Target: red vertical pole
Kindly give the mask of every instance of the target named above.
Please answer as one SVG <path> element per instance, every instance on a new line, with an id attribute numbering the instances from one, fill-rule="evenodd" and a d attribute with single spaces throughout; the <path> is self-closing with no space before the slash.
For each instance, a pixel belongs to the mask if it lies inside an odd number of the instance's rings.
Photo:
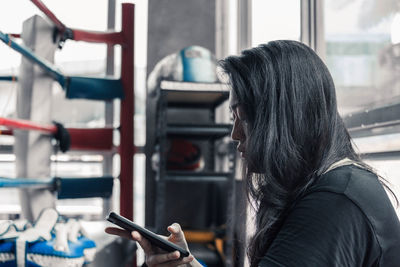
<path id="1" fill-rule="evenodd" d="M 120 121 L 120 156 L 121 160 L 120 181 L 120 186 L 121 190 L 120 195 L 120 213 L 124 216 L 130 219 L 133 219 L 133 192 L 134 171 L 133 167 L 134 147 L 134 5 L 130 3 L 124 3 L 122 6 L 122 32 L 124 40 L 124 44 L 122 45 L 121 74 L 121 78 L 125 94 L 124 98 L 121 102 Z"/>

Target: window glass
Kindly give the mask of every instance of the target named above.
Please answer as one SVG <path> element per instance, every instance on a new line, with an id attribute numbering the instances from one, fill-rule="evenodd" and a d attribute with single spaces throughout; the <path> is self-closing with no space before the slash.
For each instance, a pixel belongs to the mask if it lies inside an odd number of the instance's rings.
<path id="1" fill-rule="evenodd" d="M 400 13 L 396 13 L 398 1 L 358 0 L 346 1 L 326 0 L 324 13 L 325 19 L 326 61 L 336 84 L 339 107 L 341 114 L 345 115 L 353 112 L 373 108 L 400 100 L 400 78 L 399 74 L 400 60 L 400 42 L 399 38 L 400 30 Z"/>
<path id="2" fill-rule="evenodd" d="M 399 159 L 394 159 L 390 160 L 371 160 L 365 161 L 376 170 L 377 170 L 378 174 L 382 176 L 383 178 L 389 182 L 388 184 L 390 188 L 396 195 L 396 196 L 400 202 L 400 180 L 397 178 L 400 177 L 400 168 L 398 168 L 400 161 Z M 395 202 L 393 197 L 390 193 L 388 194 L 391 199 L 393 204 L 395 204 Z M 400 218 L 400 209 L 397 209 L 397 213 Z"/>
<path id="3" fill-rule="evenodd" d="M 354 139 L 354 143 L 357 151 L 361 153 L 372 153 L 387 152 L 391 152 L 400 151 L 400 133 L 392 133 L 394 134 L 376 135 L 371 136 L 356 138 Z"/>
<path id="4" fill-rule="evenodd" d="M 252 0 L 252 47 L 269 41 L 279 39 L 285 39 L 300 40 L 300 31 L 301 27 L 300 18 L 300 1 L 296 0 L 282 0 L 278 1 L 274 0 Z"/>

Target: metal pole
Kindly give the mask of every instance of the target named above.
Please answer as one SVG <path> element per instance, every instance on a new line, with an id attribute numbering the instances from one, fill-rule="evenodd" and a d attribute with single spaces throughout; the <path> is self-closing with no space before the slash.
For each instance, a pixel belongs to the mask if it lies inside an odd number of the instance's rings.
<path id="1" fill-rule="evenodd" d="M 106 76 L 114 76 L 114 46 L 109 44 L 107 46 L 106 69 Z M 108 13 L 107 30 L 115 30 L 115 18 L 116 0 L 108 0 Z M 114 107 L 113 101 L 105 101 L 105 127 L 113 127 Z M 113 152 L 104 154 L 103 167 L 103 175 L 113 175 L 113 164 L 112 166 Z M 111 210 L 112 205 L 111 198 L 107 199 L 103 199 L 103 217 L 105 217 Z"/>
<path id="2" fill-rule="evenodd" d="M 251 14 L 252 10 L 251 0 L 238 0 L 238 41 L 238 52 L 251 47 L 252 45 L 252 18 Z"/>
<path id="3" fill-rule="evenodd" d="M 124 3 L 122 6 L 122 32 L 124 40 L 124 44 L 122 45 L 121 62 L 121 78 L 124 90 L 125 96 L 121 102 L 120 125 L 120 138 L 121 136 L 120 149 L 121 164 L 120 177 L 121 190 L 120 199 L 120 210 L 121 214 L 129 219 L 133 219 L 133 183 L 134 179 L 133 175 L 134 171 L 133 167 L 134 147 L 134 129 L 133 125 L 134 119 L 134 5 L 130 3 Z"/>
<path id="4" fill-rule="evenodd" d="M 238 34 L 237 26 L 238 4 L 237 0 L 216 0 L 216 17 L 215 42 L 216 58 L 220 59 L 224 58 L 229 55 L 236 54 L 238 53 L 238 39 L 237 32 Z"/>
<path id="5" fill-rule="evenodd" d="M 311 48 L 323 59 L 325 58 L 325 47 L 324 24 L 324 13 L 323 15 L 324 7 L 324 0 L 301 0 L 301 41 L 307 45 Z"/>

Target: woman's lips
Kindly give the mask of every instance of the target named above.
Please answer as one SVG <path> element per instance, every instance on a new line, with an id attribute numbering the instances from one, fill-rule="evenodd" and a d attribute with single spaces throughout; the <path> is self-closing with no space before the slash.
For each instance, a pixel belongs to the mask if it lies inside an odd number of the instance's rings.
<path id="1" fill-rule="evenodd" d="M 237 148 L 238 152 L 240 152 L 240 155 L 243 159 L 245 155 L 245 151 L 244 148 L 239 145 Z"/>

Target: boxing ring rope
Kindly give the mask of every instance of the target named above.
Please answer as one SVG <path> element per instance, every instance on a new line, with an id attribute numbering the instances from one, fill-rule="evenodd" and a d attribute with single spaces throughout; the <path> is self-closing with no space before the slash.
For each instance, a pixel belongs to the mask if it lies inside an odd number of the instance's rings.
<path id="1" fill-rule="evenodd" d="M 18 80 L 18 77 L 14 76 L 0 76 L 0 81 L 9 81 L 14 82 Z"/>
<path id="2" fill-rule="evenodd" d="M 122 82 L 118 79 L 97 78 L 87 77 L 65 76 L 50 63 L 45 60 L 38 57 L 28 48 L 13 41 L 9 35 L 0 32 L 0 39 L 10 47 L 21 54 L 29 60 L 39 66 L 57 81 L 66 92 L 67 98 L 84 98 L 96 100 L 104 100 L 116 98 L 122 98 L 124 89 L 122 87 Z"/>
<path id="3" fill-rule="evenodd" d="M 111 196 L 113 185 L 113 177 L 107 176 L 102 177 L 72 178 L 59 178 L 61 177 L 43 179 L 9 178 L 0 177 L 0 187 L 17 188 L 23 188 L 48 189 L 57 192 L 58 199 L 69 198 L 77 198 L 100 197 L 107 198 Z M 69 132 L 73 138 L 75 148 L 88 148 L 93 149 L 100 148 L 109 151 L 112 147 L 112 128 L 90 129 L 80 129 L 72 128 Z M 48 125 L 36 123 L 26 120 L 4 118 L 0 117 L 0 125 L 13 129 L 40 131 L 47 134 L 55 135 L 59 134 L 60 128 L 55 125 Z M 12 135 L 12 131 L 8 129 L 8 132 L 1 131 L 1 134 L 5 134 Z M 97 143 L 90 142 L 90 140 L 97 140 Z"/>
<path id="4" fill-rule="evenodd" d="M 87 31 L 75 29 L 70 29 L 64 24 L 39 0 L 31 0 L 31 2 L 39 8 L 55 25 L 59 31 L 61 36 L 66 39 L 71 39 L 76 41 L 80 41 L 100 43 L 104 43 L 112 45 L 120 44 L 124 44 L 125 40 L 122 32 L 103 32 Z"/>
<path id="5" fill-rule="evenodd" d="M 6 178 L 0 177 L 0 188 L 24 188 L 47 189 L 57 193 L 57 199 L 64 199 L 88 198 L 97 197 L 108 198 L 112 195 L 113 181 L 113 176 L 103 176 L 101 177 L 89 177 L 83 178 L 65 177 L 43 178 L 39 179 L 25 178 Z"/>
<path id="6" fill-rule="evenodd" d="M 113 177 L 108 176 L 102 177 L 70 178 L 62 178 L 58 177 L 45 179 L 7 178 L 0 177 L 0 187 L 11 188 L 24 188 L 47 189 L 56 192 L 59 199 L 68 198 L 78 198 L 101 197 L 106 198 L 111 197 L 113 185 Z M 103 128 L 101 129 L 70 129 L 69 132 L 73 134 L 75 142 L 74 144 L 75 148 L 89 147 L 93 150 L 96 146 L 92 143 L 87 144 L 86 141 L 93 140 L 102 140 L 100 148 L 110 150 L 112 146 L 112 128 Z M 0 133 L 3 134 L 12 135 L 12 129 L 30 130 L 39 131 L 56 136 L 59 134 L 60 128 L 55 125 L 48 125 L 36 123 L 26 120 L 20 120 L 4 118 L 0 117 L 0 125 L 11 128 Z M 106 140 L 96 138 L 108 138 Z M 97 146 L 99 147 L 100 142 L 97 142 Z"/>
<path id="7" fill-rule="evenodd" d="M 73 150 L 98 151 L 108 151 L 114 149 L 113 142 L 113 132 L 115 129 L 111 127 L 104 128 L 67 128 L 66 130 L 70 137 L 70 145 L 69 149 Z M 47 134 L 56 135 L 60 129 L 55 125 L 46 125 L 25 120 L 4 118 L 0 117 L 0 125 L 9 128 L 7 129 L 0 130 L 0 135 L 13 135 L 12 129 L 40 131 Z"/>
<path id="8" fill-rule="evenodd" d="M 32 130 L 39 131 L 50 134 L 56 134 L 58 129 L 55 125 L 46 125 L 30 122 L 32 121 L 17 119 L 11 119 L 0 117 L 0 125 L 13 129 L 17 129 Z"/>
<path id="9" fill-rule="evenodd" d="M 133 170 L 133 157 L 136 150 L 134 144 L 134 129 L 133 125 L 134 109 L 134 4 L 128 3 L 122 3 L 122 28 L 121 32 L 99 32 L 70 29 L 63 24 L 40 0 L 31 0 L 55 25 L 62 35 L 67 39 L 71 39 L 76 41 L 97 42 L 113 45 L 120 44 L 122 49 L 121 58 L 121 77 L 117 80 L 113 79 L 80 77 L 69 77 L 65 76 L 50 64 L 38 58 L 28 49 L 14 42 L 9 36 L 17 38 L 21 35 L 8 35 L 0 32 L 0 38 L 7 44 L 41 67 L 60 83 L 67 92 L 74 88 L 79 92 L 71 98 L 83 98 L 78 94 L 84 91 L 82 88 L 92 88 L 95 90 L 108 86 L 114 98 L 121 98 L 120 121 L 120 125 L 119 129 L 121 142 L 120 141 L 119 152 L 121 160 L 120 175 L 120 213 L 127 218 L 133 219 Z M 96 145 L 92 143 L 93 147 L 112 149 L 112 128 L 96 129 L 86 129 L 68 128 L 71 138 L 71 148 L 77 148 L 88 147 L 87 142 L 95 137 L 104 138 L 104 145 Z M 37 130 L 54 135 L 57 130 L 56 125 L 41 125 L 26 121 L 11 120 L 2 118 L 2 125 L 11 128 Z M 103 100 L 110 99 L 110 97 L 106 98 L 97 98 L 92 96 L 99 92 L 96 92 L 85 98 Z M 15 81 L 16 77 L 10 76 L 0 78 L 0 80 Z M 11 135 L 13 130 L 8 129 L 6 130 L 1 130 L 1 133 Z M 123 96 L 117 92 L 120 88 L 123 92 Z M 82 137 L 86 135 L 87 139 Z"/>
<path id="10" fill-rule="evenodd" d="M 13 131 L 9 129 L 0 129 L 0 135 L 4 135 L 13 136 Z"/>
<path id="11" fill-rule="evenodd" d="M 21 35 L 20 34 L 10 33 L 8 35 L 14 38 L 21 38 Z"/>
<path id="12" fill-rule="evenodd" d="M 39 0 L 31 0 L 42 12 L 46 14 L 48 17 L 60 31 L 64 31 L 66 28 L 66 27 L 51 11 Z"/>

